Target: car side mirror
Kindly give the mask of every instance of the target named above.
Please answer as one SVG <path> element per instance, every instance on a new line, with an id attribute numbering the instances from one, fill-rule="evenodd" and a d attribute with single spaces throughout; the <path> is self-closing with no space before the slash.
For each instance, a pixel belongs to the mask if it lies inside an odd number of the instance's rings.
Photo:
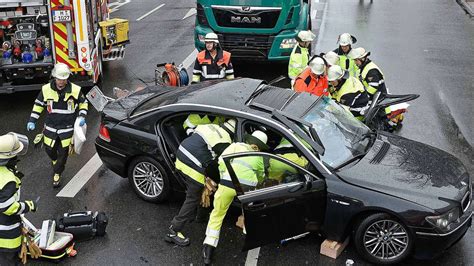
<path id="1" fill-rule="evenodd" d="M 307 181 L 309 180 L 305 181 L 304 186 L 305 190 L 311 190 L 312 188 L 312 182 L 311 180 Z"/>

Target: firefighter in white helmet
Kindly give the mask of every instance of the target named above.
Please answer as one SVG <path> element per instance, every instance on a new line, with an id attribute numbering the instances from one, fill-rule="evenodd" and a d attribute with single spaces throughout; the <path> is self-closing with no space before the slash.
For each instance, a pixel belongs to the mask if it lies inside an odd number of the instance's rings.
<path id="1" fill-rule="evenodd" d="M 57 63 L 52 70 L 52 76 L 54 79 L 49 83 L 43 86 L 35 101 L 27 126 L 28 131 L 35 130 L 37 121 L 46 107 L 46 114 L 43 132 L 43 139 L 45 151 L 51 160 L 54 172 L 53 179 L 53 187 L 59 187 L 61 174 L 64 170 L 73 136 L 74 128 L 74 124 L 77 118 L 80 126 L 84 126 L 88 108 L 88 102 L 81 91 L 81 87 L 69 81 L 71 72 L 68 66 L 63 63 Z"/>
<path id="2" fill-rule="evenodd" d="M 312 59 L 307 68 L 296 78 L 294 86 L 294 90 L 297 92 L 308 92 L 317 96 L 321 96 L 323 95 L 328 96 L 328 82 L 326 74 L 326 66 L 325 61 L 319 56 Z"/>
<path id="3" fill-rule="evenodd" d="M 351 76 L 357 76 L 358 74 L 358 69 L 353 59 L 348 58 L 348 55 L 352 48 L 352 45 L 356 43 L 358 41 L 355 37 L 348 33 L 344 33 L 340 35 L 339 34 L 338 40 L 337 42 L 339 46 L 334 51 L 335 53 L 339 55 L 339 65 L 343 70 L 347 70 Z"/>
<path id="4" fill-rule="evenodd" d="M 297 76 L 303 72 L 308 65 L 310 57 L 310 52 L 309 48 L 311 44 L 315 37 L 315 35 L 309 30 L 304 31 L 300 31 L 297 35 L 296 39 L 297 43 L 293 49 L 289 60 L 288 71 L 288 75 L 291 80 L 292 86 Z"/>
<path id="5" fill-rule="evenodd" d="M 368 58 L 370 56 L 370 52 L 361 47 L 350 50 L 348 55 L 350 59 L 354 60 L 356 64 L 360 70 L 360 74 L 359 78 L 362 82 L 366 88 L 369 95 L 372 98 L 375 93 L 379 91 L 383 94 L 387 94 L 387 89 L 385 85 L 384 75 L 380 69 L 373 61 Z"/>
<path id="6" fill-rule="evenodd" d="M 205 49 L 198 53 L 194 66 L 192 82 L 196 83 L 201 81 L 219 79 L 234 79 L 234 71 L 233 66 L 231 62 L 231 53 L 225 51 L 220 47 L 218 38 L 217 34 L 211 32 L 206 34 L 204 41 L 205 45 Z"/>
<path id="7" fill-rule="evenodd" d="M 11 132 L 0 137 L 0 226 L 0 265 L 20 265 L 18 255 L 22 243 L 21 230 L 21 215 L 28 212 L 37 210 L 37 203 L 30 200 L 20 201 L 19 196 L 19 192 L 21 185 L 21 179 L 23 175 L 17 168 L 18 156 L 26 154 L 28 147 L 28 137 Z"/>
<path id="8" fill-rule="evenodd" d="M 344 70 L 339 66 L 335 65 L 330 67 L 328 71 L 328 80 L 331 84 L 330 88 L 329 88 L 332 98 L 349 109 L 354 116 L 360 120 L 362 120 L 365 113 L 369 106 L 369 97 L 362 83 L 358 79 L 354 77 L 349 75 L 348 71 Z"/>
<path id="9" fill-rule="evenodd" d="M 330 51 L 325 54 L 322 54 L 322 56 L 325 60 L 327 65 L 327 67 L 329 67 L 333 65 L 339 65 L 339 62 L 340 58 L 338 54 L 337 55 L 334 51 Z"/>

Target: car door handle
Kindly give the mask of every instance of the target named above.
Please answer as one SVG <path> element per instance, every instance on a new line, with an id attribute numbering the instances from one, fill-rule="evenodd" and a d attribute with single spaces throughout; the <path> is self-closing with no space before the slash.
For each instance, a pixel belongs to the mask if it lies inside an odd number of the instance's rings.
<path id="1" fill-rule="evenodd" d="M 256 202 L 252 202 L 248 204 L 248 208 L 253 210 L 258 209 L 265 208 L 266 206 L 267 205 L 263 202 L 259 202 L 255 203 Z"/>

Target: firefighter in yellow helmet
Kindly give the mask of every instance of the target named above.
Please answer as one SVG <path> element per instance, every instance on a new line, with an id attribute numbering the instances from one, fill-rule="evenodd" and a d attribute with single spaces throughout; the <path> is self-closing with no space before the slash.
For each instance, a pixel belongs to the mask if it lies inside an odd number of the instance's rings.
<path id="1" fill-rule="evenodd" d="M 231 53 L 225 51 L 220 47 L 218 38 L 217 34 L 212 32 L 207 34 L 206 35 L 204 40 L 205 44 L 205 49 L 198 53 L 194 66 L 192 82 L 195 83 L 207 80 L 224 79 L 234 79 L 234 71 L 233 66 L 231 62 Z"/>
<path id="2" fill-rule="evenodd" d="M 20 248 L 22 240 L 21 233 L 21 219 L 20 215 L 32 211 L 36 211 L 38 205 L 32 200 L 23 201 L 19 201 L 19 192 L 21 185 L 21 179 L 23 175 L 17 168 L 17 156 L 26 154 L 28 146 L 28 137 L 11 132 L 0 137 L 0 265 L 20 265 L 17 254 Z"/>
<path id="3" fill-rule="evenodd" d="M 75 119 L 79 119 L 79 126 L 84 126 L 88 108 L 88 102 L 81 91 L 81 87 L 69 81 L 68 79 L 71 73 L 69 67 L 63 63 L 57 63 L 52 72 L 53 80 L 49 83 L 43 86 L 35 101 L 27 126 L 27 130 L 32 132 L 36 127 L 36 123 L 45 108 L 47 109 L 43 132 L 44 136 L 43 139 L 46 153 L 51 159 L 54 171 L 53 182 L 53 187 L 59 187 L 61 174 L 64 170 L 68 155 L 73 135 Z"/>

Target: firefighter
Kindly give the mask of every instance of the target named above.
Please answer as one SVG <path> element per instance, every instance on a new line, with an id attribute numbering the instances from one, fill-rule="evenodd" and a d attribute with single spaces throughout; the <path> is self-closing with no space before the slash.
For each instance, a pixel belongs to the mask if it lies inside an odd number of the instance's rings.
<path id="1" fill-rule="evenodd" d="M 194 114 L 190 114 L 186 119 L 183 124 L 183 128 L 185 129 L 187 135 L 191 135 L 194 131 L 195 129 L 198 125 L 211 124 L 216 124 L 216 125 L 220 124 L 224 122 L 224 118 L 222 117 L 208 115 Z"/>
<path id="2" fill-rule="evenodd" d="M 387 89 L 385 85 L 384 76 L 382 72 L 378 66 L 372 61 L 368 57 L 370 56 L 370 52 L 367 52 L 364 48 L 361 47 L 352 49 L 348 56 L 353 60 L 360 70 L 360 74 L 359 78 L 364 85 L 371 99 L 375 93 L 379 91 L 383 94 L 387 94 Z"/>
<path id="3" fill-rule="evenodd" d="M 206 232 L 206 237 L 203 244 L 203 257 L 205 265 L 210 264 L 214 250 L 217 246 L 219 240 L 220 230 L 225 216 L 236 194 L 235 190 L 228 171 L 222 158 L 219 158 L 220 183 L 214 197 L 213 205 L 214 207 L 211 213 Z M 249 156 L 251 157 L 234 158 L 231 164 L 236 175 L 239 179 L 242 188 L 252 189 L 264 180 L 264 162 L 262 157 L 258 156 Z M 233 143 L 223 151 L 222 155 L 226 155 L 243 152 L 262 151 L 268 150 L 267 142 L 268 138 L 266 134 L 260 130 L 256 130 L 251 135 L 245 134 L 245 143 Z"/>
<path id="4" fill-rule="evenodd" d="M 339 63 L 340 59 L 338 53 L 337 55 L 334 51 L 330 51 L 323 55 L 322 56 L 326 63 L 327 67 L 329 67 L 333 65 L 339 65 Z"/>
<path id="5" fill-rule="evenodd" d="M 73 135 L 75 119 L 78 119 L 80 127 L 86 123 L 85 118 L 87 114 L 88 107 L 88 103 L 80 89 L 82 88 L 67 80 L 71 73 L 69 67 L 65 64 L 61 63 L 57 63 L 52 70 L 52 75 L 55 79 L 43 86 L 35 101 L 27 126 L 27 130 L 32 132 L 36 127 L 36 123 L 42 112 L 46 107 L 47 110 L 43 132 L 43 140 L 45 147 L 45 151 L 51 160 L 54 172 L 53 179 L 53 187 L 59 187 L 61 175 L 64 170 L 68 155 Z"/>
<path id="6" fill-rule="evenodd" d="M 165 237 L 165 241 L 182 246 L 186 246 L 190 243 L 189 239 L 182 234 L 182 230 L 187 222 L 194 219 L 206 180 L 206 176 L 213 172 L 218 173 L 217 168 L 217 164 L 212 162 L 231 144 L 235 131 L 236 121 L 233 119 L 229 119 L 219 126 L 214 124 L 200 125 L 196 127 L 195 132 L 181 143 L 176 154 L 177 158 L 175 164 L 176 169 L 184 174 L 187 187 L 186 194 L 186 198 L 178 214 L 172 219 L 169 231 Z M 213 167 L 217 169 L 210 169 Z"/>
<path id="7" fill-rule="evenodd" d="M 233 66 L 231 62 L 231 54 L 228 52 L 221 49 L 218 38 L 217 34 L 211 32 L 211 33 L 206 34 L 204 42 L 205 42 L 205 50 L 198 53 L 194 66 L 193 73 L 193 77 L 192 82 L 195 83 L 202 81 L 209 80 L 221 79 L 225 78 L 229 80 L 234 78 L 234 71 Z"/>
<path id="8" fill-rule="evenodd" d="M 350 75 L 354 77 L 358 76 L 358 69 L 356 65 L 355 64 L 354 60 L 348 58 L 348 55 L 352 48 L 352 45 L 356 43 L 358 41 L 355 37 L 348 33 L 343 33 L 338 37 L 338 41 L 339 47 L 334 50 L 335 53 L 339 55 L 339 66 L 344 70 L 348 71 Z"/>
<path id="9" fill-rule="evenodd" d="M 302 155 L 300 153 L 286 138 L 282 138 L 282 139 L 278 146 L 274 149 L 273 153 L 282 157 L 304 168 L 308 165 L 308 160 Z M 296 174 L 293 167 L 288 166 L 288 164 L 282 162 L 274 159 L 269 159 L 268 176 L 269 179 L 277 180 L 278 182 L 282 182 L 285 175 L 288 172 L 292 174 Z M 309 147 L 309 144 L 303 141 L 302 142 Z"/>
<path id="10" fill-rule="evenodd" d="M 332 98 L 341 104 L 347 107 L 355 117 L 362 121 L 364 112 L 369 106 L 369 97 L 362 83 L 358 79 L 354 77 L 349 75 L 348 71 L 343 70 L 340 66 L 335 65 L 330 67 L 328 71 L 328 80 L 331 84 L 330 91 Z"/>
<path id="11" fill-rule="evenodd" d="M 307 30 L 308 31 L 300 31 L 296 38 L 298 44 L 294 47 L 290 56 L 288 68 L 288 75 L 291 80 L 291 85 L 293 86 L 296 78 L 303 72 L 308 65 L 310 54 L 309 47 L 312 41 L 314 40 L 315 36 L 311 31 Z"/>
<path id="12" fill-rule="evenodd" d="M 308 67 L 297 77 L 294 86 L 294 90 L 297 92 L 308 92 L 317 96 L 323 95 L 328 96 L 328 83 L 326 73 L 326 66 L 324 60 L 320 57 L 316 57 L 310 62 Z"/>
<path id="13" fill-rule="evenodd" d="M 28 139 L 26 136 L 10 132 L 10 133 L 0 136 L 0 226 L 0 265 L 19 265 L 18 252 L 22 243 L 21 230 L 21 219 L 20 215 L 28 212 L 37 210 L 37 205 L 34 201 L 28 200 L 23 202 L 19 200 L 19 192 L 21 185 L 21 179 L 23 175 L 17 168 L 18 156 L 26 154 L 28 146 Z"/>

